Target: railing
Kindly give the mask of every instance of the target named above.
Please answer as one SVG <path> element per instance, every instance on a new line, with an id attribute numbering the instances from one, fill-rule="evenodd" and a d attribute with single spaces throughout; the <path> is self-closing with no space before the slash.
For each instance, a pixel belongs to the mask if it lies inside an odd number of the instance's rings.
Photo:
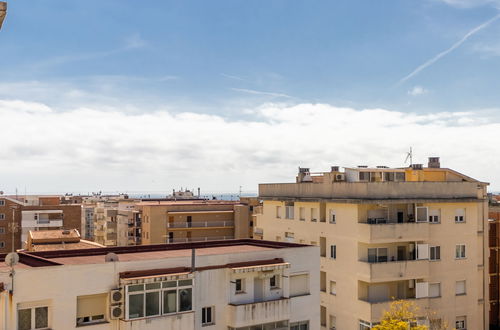
<path id="1" fill-rule="evenodd" d="M 200 227 L 204 228 L 215 227 L 234 227 L 234 221 L 206 221 L 204 222 L 172 222 L 167 224 L 168 229 L 169 228 L 195 228 Z"/>
<path id="2" fill-rule="evenodd" d="M 195 237 L 187 238 L 189 237 L 183 238 L 168 238 L 167 241 L 169 243 L 180 243 L 195 242 L 204 241 L 223 240 L 234 239 L 234 236 L 216 236 L 212 237 Z"/>
<path id="3" fill-rule="evenodd" d="M 291 314 L 290 300 L 287 298 L 279 298 L 281 299 L 266 301 L 241 304 L 234 303 L 227 305 L 226 314 L 228 318 L 228 326 L 236 328 L 253 326 L 256 323 L 269 323 L 289 319 Z"/>

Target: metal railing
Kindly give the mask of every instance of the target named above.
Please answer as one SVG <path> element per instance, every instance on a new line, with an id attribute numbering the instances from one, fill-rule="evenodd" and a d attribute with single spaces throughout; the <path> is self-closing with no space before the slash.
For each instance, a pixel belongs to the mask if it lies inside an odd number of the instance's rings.
<path id="1" fill-rule="evenodd" d="M 171 222 L 167 224 L 168 229 L 169 228 L 199 228 L 220 227 L 234 227 L 234 221 L 206 221 L 202 222 Z"/>
<path id="2" fill-rule="evenodd" d="M 216 236 L 212 237 L 205 237 L 177 238 L 169 238 L 167 239 L 167 243 L 180 243 L 195 242 L 206 241 L 223 240 L 234 239 L 234 236 Z"/>

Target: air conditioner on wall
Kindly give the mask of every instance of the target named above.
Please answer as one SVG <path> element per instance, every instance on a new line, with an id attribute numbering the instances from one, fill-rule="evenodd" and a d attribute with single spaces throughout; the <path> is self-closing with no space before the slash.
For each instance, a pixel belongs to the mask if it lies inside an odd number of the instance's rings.
<path id="1" fill-rule="evenodd" d="M 123 305 L 119 304 L 121 305 L 110 306 L 110 319 L 120 319 L 124 317 L 124 314 Z"/>
<path id="2" fill-rule="evenodd" d="M 110 291 L 110 303 L 111 305 L 118 304 L 122 304 L 124 299 L 123 289 L 122 288 L 118 288 Z"/>

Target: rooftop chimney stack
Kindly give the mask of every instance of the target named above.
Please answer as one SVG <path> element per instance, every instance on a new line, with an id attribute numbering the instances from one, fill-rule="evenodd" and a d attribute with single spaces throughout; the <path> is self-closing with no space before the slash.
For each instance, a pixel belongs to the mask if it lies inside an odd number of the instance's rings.
<path id="1" fill-rule="evenodd" d="M 440 158 L 438 157 L 429 157 L 428 166 L 428 168 L 440 168 Z"/>

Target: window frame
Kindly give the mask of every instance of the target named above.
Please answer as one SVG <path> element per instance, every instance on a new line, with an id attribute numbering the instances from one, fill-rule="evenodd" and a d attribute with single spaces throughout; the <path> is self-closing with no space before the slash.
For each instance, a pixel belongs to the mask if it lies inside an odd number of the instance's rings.
<path id="1" fill-rule="evenodd" d="M 467 294 L 467 289 L 466 280 L 458 280 L 460 281 L 456 281 L 455 290 L 455 295 L 458 296 L 462 296 Z M 460 283 L 463 282 L 463 292 L 457 292 L 457 288 L 459 283 Z"/>
<path id="2" fill-rule="evenodd" d="M 467 328 L 467 321 L 466 316 L 457 316 L 455 322 L 455 329 L 458 330 L 466 330 Z M 460 326 L 458 325 L 461 324 Z"/>
<path id="3" fill-rule="evenodd" d="M 336 214 L 335 210 L 330 209 L 329 216 L 329 223 L 332 224 L 336 224 Z"/>
<path id="4" fill-rule="evenodd" d="M 20 308 L 18 305 L 17 312 L 17 329 L 21 329 L 19 324 L 20 320 L 19 316 L 19 312 L 23 310 L 30 310 L 31 317 L 30 322 L 30 330 L 42 330 L 47 329 L 45 330 L 51 329 L 51 309 L 49 305 L 43 304 L 39 304 L 41 305 L 37 305 L 22 307 Z M 47 308 L 46 321 L 47 326 L 45 327 L 36 327 L 36 309 L 40 309 L 38 308 Z"/>
<path id="5" fill-rule="evenodd" d="M 330 259 L 335 260 L 336 260 L 337 254 L 336 244 L 332 245 L 330 245 Z"/>
<path id="6" fill-rule="evenodd" d="M 270 290 L 276 290 L 281 288 L 280 283 L 280 277 L 277 273 L 269 278 L 269 284 Z M 274 285 L 273 282 L 273 278 L 274 280 Z"/>
<path id="7" fill-rule="evenodd" d="M 4 213 L 0 213 L 0 221 L 3 220 L 5 220 L 5 214 Z"/>
<path id="8" fill-rule="evenodd" d="M 202 308 L 202 317 L 201 324 L 202 322 L 202 327 L 205 326 L 215 325 L 216 324 L 215 319 L 215 306 L 208 306 Z M 210 319 L 207 323 L 207 316 L 210 316 Z"/>
<path id="9" fill-rule="evenodd" d="M 441 260 L 440 255 L 440 246 L 429 246 L 429 260 L 432 261 L 439 261 Z M 433 251 L 434 251 L 434 258 L 432 258 Z M 438 257 L 436 259 L 436 255 L 437 253 Z"/>
<path id="10" fill-rule="evenodd" d="M 462 259 L 466 259 L 466 244 L 456 244 L 455 255 L 455 259 L 459 260 Z M 463 250 L 462 248 L 463 246 Z"/>
<path id="11" fill-rule="evenodd" d="M 241 294 L 246 293 L 245 290 L 245 279 L 243 278 L 237 278 L 239 279 L 235 279 L 235 294 Z M 238 280 L 239 282 L 240 289 L 238 289 Z"/>

